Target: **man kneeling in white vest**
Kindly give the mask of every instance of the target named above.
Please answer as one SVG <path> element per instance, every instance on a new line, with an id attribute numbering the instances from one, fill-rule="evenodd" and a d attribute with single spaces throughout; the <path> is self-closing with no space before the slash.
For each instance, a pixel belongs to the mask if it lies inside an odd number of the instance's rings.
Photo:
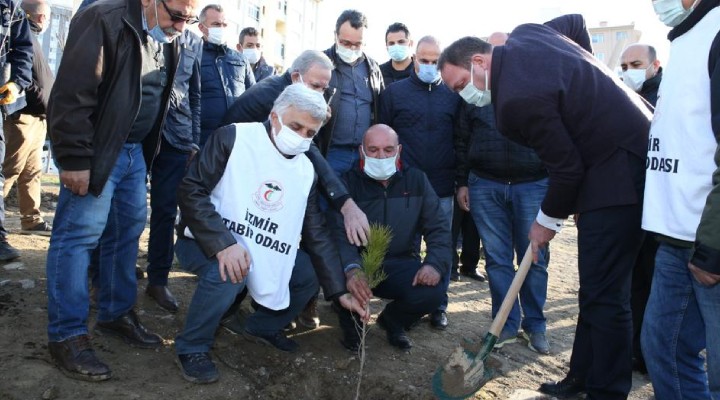
<path id="1" fill-rule="evenodd" d="M 295 318 L 318 289 L 318 278 L 327 299 L 339 301 L 346 309 L 367 314 L 364 309 L 348 292 L 336 248 L 325 225 L 324 215 L 318 207 L 315 186 L 316 176 L 312 165 L 304 154 L 326 117 L 327 106 L 321 94 L 298 83 L 286 88 L 275 102 L 268 121 L 264 123 L 243 123 L 224 126 L 213 133 L 200 153 L 192 162 L 179 188 L 178 199 L 181 215 L 175 252 L 182 269 L 197 274 L 199 282 L 189 307 L 184 330 L 176 338 L 177 361 L 186 380 L 197 383 L 209 383 L 218 380 L 218 371 L 209 354 L 220 319 L 240 291 L 246 286 L 259 307 L 245 322 L 244 336 L 286 351 L 295 351 L 299 344 L 283 335 L 283 328 Z M 297 249 L 302 232 L 303 248 Z"/>

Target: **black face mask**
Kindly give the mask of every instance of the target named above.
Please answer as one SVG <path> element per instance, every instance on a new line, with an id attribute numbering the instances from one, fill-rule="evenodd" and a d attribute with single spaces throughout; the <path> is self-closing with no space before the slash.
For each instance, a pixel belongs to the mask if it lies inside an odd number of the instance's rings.
<path id="1" fill-rule="evenodd" d="M 33 33 L 37 34 L 41 33 L 41 29 L 42 30 L 38 23 L 35 22 L 29 19 L 28 20 L 28 21 L 30 28 Z"/>

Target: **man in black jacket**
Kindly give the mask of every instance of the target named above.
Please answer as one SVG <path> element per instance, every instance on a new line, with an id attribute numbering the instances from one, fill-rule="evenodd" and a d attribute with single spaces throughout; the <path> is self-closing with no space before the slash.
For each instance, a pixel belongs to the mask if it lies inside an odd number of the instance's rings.
<path id="1" fill-rule="evenodd" d="M 454 180 L 455 156 L 453 145 L 454 124 L 457 118 L 461 98 L 450 90 L 442 81 L 436 67 L 441 52 L 439 42 L 433 36 L 424 36 L 418 42 L 412 70 L 409 78 L 395 83 L 386 89 L 380 96 L 380 122 L 393 128 L 397 133 L 403 148 L 402 162 L 408 166 L 420 169 L 426 174 L 440 200 L 441 207 L 449 224 L 452 220 L 455 184 Z M 448 301 L 447 296 L 440 307 L 431 314 L 430 322 L 434 328 L 444 330 L 448 326 L 447 309 Z M 450 277 L 442 280 L 445 285 L 449 285 Z M 419 252 L 420 241 L 418 237 L 417 247 Z"/>
<path id="2" fill-rule="evenodd" d="M 72 19 L 63 59 L 49 101 L 48 124 L 62 184 L 47 258 L 49 351 L 56 364 L 71 378 L 93 381 L 110 379 L 110 369 L 95 356 L 87 329 L 88 308 L 87 270 L 92 250 L 99 247 L 99 285 L 96 333 L 118 336 L 135 347 L 156 348 L 163 346 L 162 338 L 150 332 L 142 325 L 133 309 L 137 295 L 137 279 L 135 273 L 139 238 L 147 221 L 146 164 L 143 157 L 142 144 L 146 139 L 156 140 L 162 129 L 172 81 L 179 59 L 180 45 L 177 39 L 189 24 L 197 22 L 197 0 L 108 0 L 90 4 Z"/>
<path id="3" fill-rule="evenodd" d="M 26 91 L 27 106 L 11 115 L 6 119 L 3 127 L 5 135 L 6 151 L 2 167 L 5 177 L 3 197 L 7 197 L 13 184 L 17 181 L 17 194 L 21 216 L 21 227 L 23 232 L 50 236 L 52 228 L 42 217 L 40 211 L 42 163 L 41 154 L 47 131 L 46 116 L 47 101 L 54 81 L 54 75 L 46 60 L 36 37 L 46 30 L 50 22 L 50 6 L 44 1 L 33 2 L 25 1 L 21 4 L 30 25 L 33 51 L 32 82 Z"/>
<path id="4" fill-rule="evenodd" d="M 339 17 L 336 23 L 335 34 L 336 43 L 324 52 L 335 65 L 329 86 L 337 91 L 330 101 L 331 117 L 319 132 L 316 139 L 321 151 L 337 174 L 342 176 L 358 159 L 357 149 L 366 130 L 379 119 L 379 94 L 384 88 L 382 75 L 377 62 L 365 54 L 362 50 L 365 43 L 363 38 L 367 23 L 365 15 L 355 10 L 345 10 Z"/>
<path id="5" fill-rule="evenodd" d="M 647 372 L 641 349 L 641 329 L 646 306 L 650 291 L 655 262 L 655 256 L 659 244 L 654 235 L 646 233 L 633 270 L 631 296 L 631 304 L 633 323 L 633 368 L 643 373 Z M 662 69 L 654 47 L 646 44 L 634 44 L 627 47 L 621 55 L 621 67 L 623 71 L 623 82 L 640 95 L 651 105 L 655 107 L 657 102 L 659 86 L 662 80 Z"/>
<path id="6" fill-rule="evenodd" d="M 630 280 L 632 268 L 642 237 L 640 226 L 646 155 L 651 114 L 642 100 L 591 54 L 590 39 L 582 15 L 566 15 L 544 24 L 523 24 L 512 31 L 505 45 L 493 47 L 487 42 L 472 36 L 460 39 L 444 50 L 439 63 L 444 81 L 469 103 L 479 106 L 493 104 L 499 132 L 511 139 L 534 149 L 549 172 L 548 189 L 529 234 L 534 260 L 538 262 L 538 251 L 547 244 L 561 228 L 568 215 L 578 213 L 579 316 L 568 376 L 560 382 L 543 384 L 540 391 L 558 396 L 587 391 L 590 398 L 617 399 L 626 398 L 631 386 L 631 345 Z"/>
<path id="7" fill-rule="evenodd" d="M 278 98 L 267 122 L 227 125 L 213 134 L 197 158 L 192 163 L 179 188 L 179 202 L 182 218 L 178 226 L 177 256 L 181 267 L 198 275 L 200 280 L 189 308 L 185 327 L 175 340 L 178 360 L 184 378 L 194 383 L 209 383 L 218 379 L 218 372 L 209 354 L 220 319 L 240 291 L 246 286 L 259 306 L 256 312 L 245 320 L 244 335 L 252 340 L 272 345 L 281 350 L 291 352 L 298 348 L 298 344 L 284 335 L 281 330 L 294 319 L 310 298 L 316 294 L 319 280 L 327 299 L 338 301 L 344 307 L 365 314 L 363 306 L 347 292 L 336 249 L 316 200 L 315 175 L 312 165 L 303 154 L 325 118 L 327 106 L 322 96 L 300 84 L 288 86 Z M 302 230 L 302 250 L 296 248 Z"/>
<path id="8" fill-rule="evenodd" d="M 378 317 L 378 325 L 386 330 L 389 344 L 406 351 L 413 346 L 405 332 L 423 316 L 438 309 L 444 298 L 451 260 L 450 231 L 449 215 L 442 210 L 439 200 L 426 176 L 421 170 L 412 168 L 399 169 L 399 158 L 402 148 L 394 131 L 386 125 L 378 124 L 368 130 L 358 151 L 361 158 L 360 163 L 344 175 L 350 192 L 371 221 L 389 227 L 393 235 L 382 267 L 387 277 L 371 292 L 360 268 L 360 248 L 348 242 L 342 234 L 342 217 L 335 212 L 330 224 L 339 232 L 336 236 L 349 291 L 363 304 L 367 303 L 373 294 L 383 298 L 392 300 Z M 348 350 L 357 351 L 360 340 L 351 313 L 339 309 L 339 320 L 344 335 L 342 343 Z M 425 238 L 427 251 L 424 259 L 415 251 L 415 240 L 421 233 Z"/>
<path id="9" fill-rule="evenodd" d="M 0 22 L 0 67 L 4 71 L 5 67 L 9 65 L 10 74 L 7 81 L 3 79 L 0 88 L 0 106 L 2 106 L 2 114 L 0 118 L 0 127 L 3 120 L 24 106 L 23 97 L 19 96 L 21 91 L 26 89 L 32 82 L 33 47 L 29 25 L 14 1 L 10 0 L 0 0 L 0 14 L 2 18 Z M 4 227 L 5 217 L 4 197 L 0 196 L 0 261 L 7 261 L 20 257 L 20 252 L 6 241 L 8 233 Z M 0 134 L 0 160 L 5 158 L 5 139 Z M 0 187 L 4 184 L 5 179 L 0 168 Z"/>
<path id="10" fill-rule="evenodd" d="M 662 80 L 662 68 L 654 47 L 646 44 L 634 44 L 625 48 L 621 56 L 621 65 L 623 82 L 634 91 L 638 93 L 654 107 L 656 106 L 659 86 Z"/>
<path id="11" fill-rule="evenodd" d="M 379 66 L 382 73 L 384 84 L 387 87 L 392 83 L 409 77 L 414 68 L 413 43 L 409 30 L 405 24 L 398 22 L 392 24 L 387 28 L 385 36 L 385 43 L 390 59 L 385 63 Z"/>

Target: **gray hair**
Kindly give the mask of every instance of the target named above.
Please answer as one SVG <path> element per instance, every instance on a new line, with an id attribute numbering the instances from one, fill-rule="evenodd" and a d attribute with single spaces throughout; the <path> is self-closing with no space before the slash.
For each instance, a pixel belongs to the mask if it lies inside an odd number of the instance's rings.
<path id="1" fill-rule="evenodd" d="M 321 123 L 325 120 L 327 113 L 327 105 L 321 93 L 312 90 L 308 88 L 302 83 L 297 83 L 288 86 L 279 96 L 275 101 L 272 110 L 279 114 L 284 113 L 288 108 L 292 107 L 298 111 L 308 113 L 314 119 Z"/>
<path id="2" fill-rule="evenodd" d="M 205 21 L 207 16 L 207 11 L 211 9 L 214 10 L 219 13 L 223 13 L 224 12 L 223 7 L 219 4 L 209 4 L 202 9 L 199 16 L 199 22 L 203 25 Z"/>
<path id="3" fill-rule="evenodd" d="M 438 39 L 437 38 L 433 36 L 427 35 L 428 36 L 424 36 L 418 41 L 417 46 L 417 48 L 419 48 L 421 44 L 425 43 L 436 46 L 439 48 L 440 47 L 440 43 Z"/>
<path id="4" fill-rule="evenodd" d="M 324 69 L 331 70 L 335 67 L 332 62 L 323 52 L 315 50 L 305 50 L 296 58 L 290 68 L 290 72 L 297 72 L 303 75 L 312 67 L 316 65 Z"/>
<path id="5" fill-rule="evenodd" d="M 46 1 L 40 0 L 35 0 L 31 1 L 25 0 L 21 3 L 21 7 L 29 16 L 35 17 L 42 14 L 49 20 L 51 12 L 51 7 Z"/>

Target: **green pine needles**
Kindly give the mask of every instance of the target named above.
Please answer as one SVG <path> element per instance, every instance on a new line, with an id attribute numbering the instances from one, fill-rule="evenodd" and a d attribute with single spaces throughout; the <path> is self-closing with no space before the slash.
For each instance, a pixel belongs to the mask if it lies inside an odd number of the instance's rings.
<path id="1" fill-rule="evenodd" d="M 391 229 L 387 226 L 373 222 L 370 226 L 369 236 L 367 245 L 361 254 L 361 260 L 362 270 L 366 278 L 369 287 L 374 288 L 384 280 L 387 276 L 382 268 L 383 262 L 389 248 L 392 237 Z"/>
<path id="2" fill-rule="evenodd" d="M 361 268 L 369 287 L 374 288 L 387 278 L 382 266 L 383 262 L 388 251 L 392 236 L 391 229 L 387 226 L 376 223 L 371 223 L 367 245 L 361 254 Z M 355 400 L 359 400 L 362 380 L 366 357 L 365 346 L 368 325 L 363 322 L 361 324 L 356 321 L 356 328 L 360 335 L 360 345 L 358 351 L 360 364 L 358 374 L 358 379 L 356 389 Z M 366 306 L 368 310 L 370 306 L 369 302 Z"/>

